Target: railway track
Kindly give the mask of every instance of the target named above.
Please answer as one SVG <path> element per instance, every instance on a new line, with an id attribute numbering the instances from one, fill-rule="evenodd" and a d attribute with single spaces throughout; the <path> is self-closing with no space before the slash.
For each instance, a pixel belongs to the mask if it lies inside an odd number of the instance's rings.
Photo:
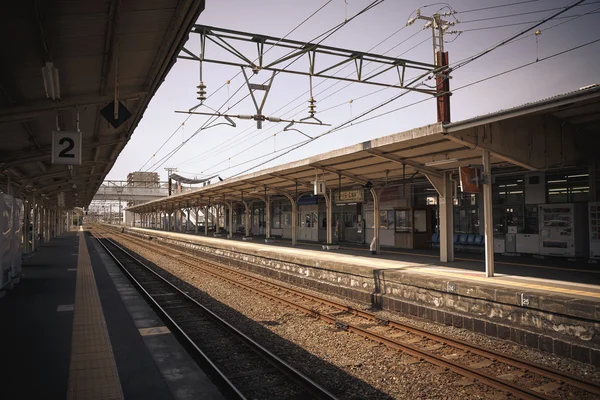
<path id="1" fill-rule="evenodd" d="M 206 367 L 210 369 L 213 377 L 226 393 L 228 398 L 245 399 L 321 399 L 333 400 L 337 398 L 286 363 L 175 286 L 114 241 L 96 233 L 94 236 L 159 313 L 162 318 L 179 337 L 196 358 Z"/>
<path id="2" fill-rule="evenodd" d="M 239 287 L 306 313 L 331 324 L 338 329 L 349 331 L 412 356 L 416 362 L 426 362 L 434 365 L 438 372 L 453 371 L 475 382 L 480 382 L 515 398 L 532 399 L 600 399 L 600 385 L 583 380 L 578 377 L 455 339 L 426 331 L 398 322 L 378 318 L 375 314 L 322 298 L 259 278 L 253 275 L 220 265 L 229 261 L 215 256 L 200 257 L 174 248 L 153 243 L 151 247 L 146 241 L 126 235 L 116 235 L 130 241 L 150 251 L 176 260 L 180 263 Z"/>

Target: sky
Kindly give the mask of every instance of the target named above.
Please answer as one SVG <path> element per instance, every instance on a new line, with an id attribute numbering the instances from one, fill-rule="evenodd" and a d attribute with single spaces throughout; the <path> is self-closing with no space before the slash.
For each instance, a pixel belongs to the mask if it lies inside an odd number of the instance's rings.
<path id="1" fill-rule="evenodd" d="M 437 122 L 435 103 L 431 95 L 411 91 L 392 101 L 403 89 L 344 82 L 339 80 L 314 78 L 312 84 L 318 119 L 331 126 L 297 125 L 299 131 L 283 131 L 287 123 L 264 122 L 262 129 L 257 129 L 255 120 L 234 119 L 236 127 L 228 126 L 222 117 L 207 125 L 215 117 L 175 113 L 197 107 L 196 91 L 200 76 L 200 62 L 179 58 L 151 101 L 140 123 L 106 179 L 125 180 L 129 171 L 157 171 L 163 181 L 168 177 L 165 168 L 177 168 L 179 175 L 198 178 L 218 175 L 223 179 L 308 157 L 365 141 Z M 600 38 L 600 1 L 588 0 L 578 6 L 452 72 L 450 81 L 452 121 L 458 121 L 554 96 L 600 82 L 600 41 L 558 56 L 554 55 Z M 455 0 L 448 3 L 424 3 L 420 0 L 386 0 L 347 23 L 319 44 L 433 64 L 431 29 L 423 29 L 426 21 L 418 20 L 409 27 L 406 23 L 418 7 L 424 17 L 453 9 L 455 14 L 444 19 L 461 21 L 448 29 L 463 33 L 444 35 L 450 64 L 472 57 L 543 20 L 564 7 L 573 4 L 575 0 Z M 206 7 L 198 19 L 198 24 L 313 43 L 318 36 L 352 17 L 374 0 L 264 0 L 251 2 L 240 0 L 206 0 Z M 211 113 L 217 110 L 236 115 L 257 114 L 239 67 L 202 62 L 202 76 L 208 99 L 195 111 Z M 283 72 L 275 76 L 263 109 L 263 115 L 292 120 L 308 117 L 309 77 Z M 208 59 L 234 61 L 231 55 L 207 40 L 204 56 Z M 255 75 L 248 71 L 250 82 L 262 84 L 271 79 L 270 71 L 261 71 Z M 248 58 L 256 59 L 255 46 L 232 41 Z M 199 35 L 191 33 L 186 48 L 196 54 L 200 53 Z M 304 55 L 286 69 L 308 71 L 308 56 Z M 398 84 L 398 73 L 394 70 L 379 76 L 379 82 Z M 283 55 L 288 51 L 273 46 L 265 55 L 265 63 Z M 331 74 L 344 77 L 356 72 L 351 65 L 332 70 Z M 326 133 L 380 104 L 385 105 L 331 133 Z M 317 57 L 316 67 L 332 62 L 333 58 Z M 423 88 L 435 82 L 424 78 L 416 82 Z M 307 136 L 321 137 L 294 150 L 297 145 L 307 141 Z M 374 70 L 378 66 L 365 64 L 363 73 Z M 532 65 L 510 72 L 503 73 L 527 63 Z M 408 70 L 405 77 L 413 77 L 417 72 Z M 498 74 L 502 75 L 477 83 L 473 83 Z M 262 93 L 256 92 L 257 100 L 261 101 Z M 198 128 L 224 123 L 204 129 Z"/>

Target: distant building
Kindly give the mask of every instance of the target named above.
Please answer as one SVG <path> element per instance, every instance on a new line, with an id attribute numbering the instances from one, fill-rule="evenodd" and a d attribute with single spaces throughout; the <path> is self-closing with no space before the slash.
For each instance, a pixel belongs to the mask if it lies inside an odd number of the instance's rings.
<path id="1" fill-rule="evenodd" d="M 137 187 L 145 187 L 150 188 L 159 187 L 159 174 L 155 172 L 151 172 L 135 171 L 137 172 L 132 172 L 128 174 L 127 179 L 127 185 Z"/>

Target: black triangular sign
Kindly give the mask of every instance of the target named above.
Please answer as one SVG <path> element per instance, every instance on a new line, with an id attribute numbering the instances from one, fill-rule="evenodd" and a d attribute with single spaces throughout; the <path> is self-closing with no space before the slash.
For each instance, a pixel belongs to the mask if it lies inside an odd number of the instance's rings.
<path id="1" fill-rule="evenodd" d="M 117 128 L 132 116 L 131 112 L 119 101 L 118 112 L 118 117 L 116 120 L 114 117 L 114 101 L 111 101 L 108 105 L 101 110 L 100 113 L 115 129 Z"/>

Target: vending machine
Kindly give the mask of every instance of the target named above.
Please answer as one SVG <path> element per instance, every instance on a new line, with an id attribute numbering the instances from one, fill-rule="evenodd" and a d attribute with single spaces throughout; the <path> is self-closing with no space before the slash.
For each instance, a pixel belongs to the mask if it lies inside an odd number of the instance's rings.
<path id="1" fill-rule="evenodd" d="M 540 251 L 540 255 L 550 255 L 572 257 L 588 257 L 588 244 L 587 209 L 583 203 L 573 203 L 569 204 L 539 205 L 539 223 Z"/>
<path id="2" fill-rule="evenodd" d="M 589 247 L 590 253 L 589 255 L 591 259 L 600 259 L 600 202 L 589 202 Z"/>

